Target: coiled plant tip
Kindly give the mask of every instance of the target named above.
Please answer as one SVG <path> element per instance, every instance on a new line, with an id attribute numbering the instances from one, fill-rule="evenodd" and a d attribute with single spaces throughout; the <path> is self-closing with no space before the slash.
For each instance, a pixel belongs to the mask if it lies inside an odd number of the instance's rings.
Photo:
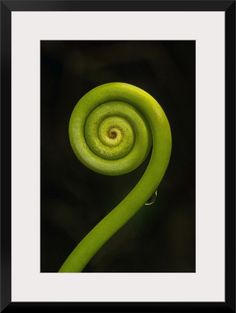
<path id="1" fill-rule="evenodd" d="M 168 120 L 161 106 L 153 97 L 143 90 L 130 84 L 115 82 L 98 86 L 87 93 L 78 101 L 72 113 L 69 124 L 69 138 L 74 153 L 81 162 L 90 169 L 101 174 L 113 176 L 125 174 L 135 170 L 145 159 L 152 148 L 152 152 L 149 163 L 142 177 L 128 195 L 85 236 L 66 259 L 58 272 L 81 272 L 94 255 L 145 203 L 156 191 L 163 177 L 169 162 L 171 151 L 171 132 Z"/>

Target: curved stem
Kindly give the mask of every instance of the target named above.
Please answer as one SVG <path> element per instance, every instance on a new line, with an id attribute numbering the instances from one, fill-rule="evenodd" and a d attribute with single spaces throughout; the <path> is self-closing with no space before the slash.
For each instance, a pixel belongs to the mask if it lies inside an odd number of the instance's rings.
<path id="1" fill-rule="evenodd" d="M 152 154 L 146 170 L 138 183 L 124 199 L 106 216 L 87 234 L 71 253 L 59 270 L 61 272 L 81 272 L 87 264 L 100 248 L 128 221 L 143 205 L 151 196 L 155 192 L 161 181 L 168 165 L 171 151 L 171 133 L 169 124 L 165 114 L 158 102 L 143 90 L 128 84 L 120 83 L 111 83 L 97 87 L 98 97 L 97 105 L 115 99 L 121 101 L 127 102 L 134 106 L 144 117 L 148 124 L 151 131 L 152 139 Z M 80 101 L 81 108 L 83 105 L 83 97 Z M 72 148 L 75 143 L 72 142 Z"/>

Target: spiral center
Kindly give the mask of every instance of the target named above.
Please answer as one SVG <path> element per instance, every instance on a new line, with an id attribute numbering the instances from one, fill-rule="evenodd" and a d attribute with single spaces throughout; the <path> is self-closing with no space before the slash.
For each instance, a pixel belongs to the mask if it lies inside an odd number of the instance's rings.
<path id="1" fill-rule="evenodd" d="M 117 136 L 117 132 L 113 130 L 111 132 L 111 129 L 108 133 L 108 137 L 112 139 L 115 139 Z"/>
<path id="2" fill-rule="evenodd" d="M 123 136 L 123 132 L 121 128 L 120 127 L 116 125 L 117 126 L 113 126 L 109 128 L 108 127 L 107 133 L 107 137 L 110 139 L 117 140 L 115 139 L 119 140 L 119 142 L 121 141 Z"/>

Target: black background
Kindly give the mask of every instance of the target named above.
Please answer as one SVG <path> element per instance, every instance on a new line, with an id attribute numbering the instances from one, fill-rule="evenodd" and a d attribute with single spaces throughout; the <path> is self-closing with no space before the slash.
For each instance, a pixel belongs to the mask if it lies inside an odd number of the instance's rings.
<path id="1" fill-rule="evenodd" d="M 150 206 L 145 206 L 112 238 L 106 244 L 89 263 L 84 271 L 91 272 L 189 272 L 195 270 L 195 43 L 190 41 L 41 41 L 41 272 L 56 272 L 67 256 L 75 246 L 91 229 L 99 221 L 128 193 L 140 178 L 149 160 L 132 173 L 117 177 L 109 177 L 97 174 L 84 167 L 76 158 L 70 146 L 68 138 L 68 122 L 74 106 L 81 96 L 94 87 L 104 83 L 118 81 L 130 83 L 144 89 L 157 99 L 166 113 L 172 129 L 173 147 L 170 163 L 166 174 L 159 188 L 156 202 Z"/>

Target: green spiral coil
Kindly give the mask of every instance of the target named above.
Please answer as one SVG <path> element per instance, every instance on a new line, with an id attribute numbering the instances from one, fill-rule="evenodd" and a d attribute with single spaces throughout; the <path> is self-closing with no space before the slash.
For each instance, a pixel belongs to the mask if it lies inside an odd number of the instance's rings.
<path id="1" fill-rule="evenodd" d="M 171 132 L 168 120 L 163 110 L 157 101 L 145 91 L 131 84 L 115 82 L 101 85 L 86 93 L 77 103 L 72 113 L 69 124 L 69 136 L 72 149 L 79 160 L 90 169 L 101 174 L 114 176 L 129 173 L 138 167 L 145 159 L 152 148 L 152 153 L 149 163 L 143 175 L 137 184 L 125 198 L 88 233 L 69 255 L 58 272 L 81 272 L 94 255 L 145 203 L 154 193 L 158 187 L 163 177 L 169 162 L 171 151 Z"/>

